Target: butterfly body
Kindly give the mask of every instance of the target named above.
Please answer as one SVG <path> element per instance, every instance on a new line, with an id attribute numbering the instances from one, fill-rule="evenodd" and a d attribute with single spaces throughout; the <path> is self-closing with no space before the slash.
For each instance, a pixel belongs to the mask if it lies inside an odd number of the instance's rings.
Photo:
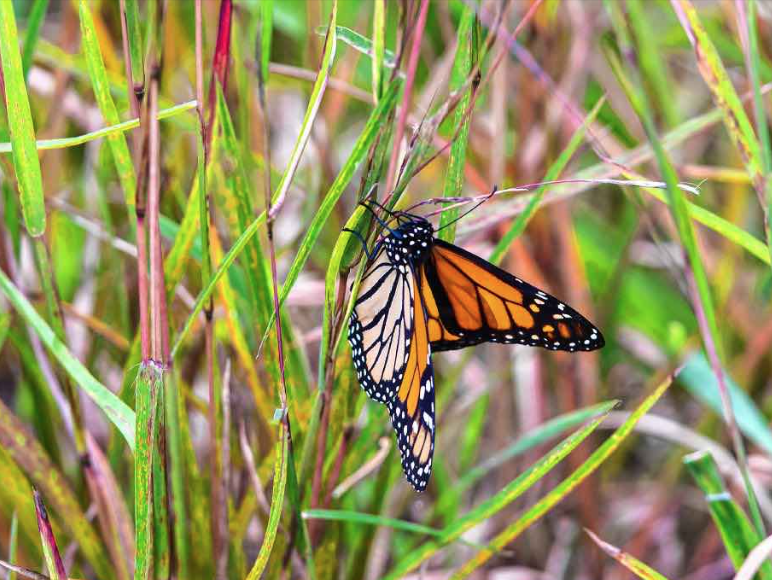
<path id="1" fill-rule="evenodd" d="M 418 491 L 425 489 L 431 473 L 435 435 L 434 385 L 430 353 L 458 349 L 486 342 L 526 345 L 565 351 L 594 350 L 604 345 L 600 331 L 580 314 L 557 299 L 461 248 L 436 238 L 431 222 L 419 216 L 398 214 L 399 225 L 382 238 L 369 256 L 349 325 L 349 339 L 358 380 L 369 397 L 387 406 L 400 450 L 403 470 L 409 482 Z"/>

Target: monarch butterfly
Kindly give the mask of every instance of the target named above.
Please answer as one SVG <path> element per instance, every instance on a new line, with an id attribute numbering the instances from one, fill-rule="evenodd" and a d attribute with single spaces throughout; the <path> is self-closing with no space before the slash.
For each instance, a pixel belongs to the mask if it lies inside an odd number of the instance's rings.
<path id="1" fill-rule="evenodd" d="M 431 473 L 435 436 L 434 380 L 431 359 L 432 352 L 454 350 L 485 342 L 521 344 L 565 351 L 590 351 L 603 347 L 604 340 L 599 330 L 584 317 L 566 304 L 464 249 L 434 237 L 435 230 L 426 218 L 404 212 L 392 213 L 399 226 L 389 231 L 370 252 L 350 320 L 348 336 L 358 380 L 369 397 L 387 406 L 400 450 L 402 467 L 408 481 L 418 492 L 426 489 Z"/>

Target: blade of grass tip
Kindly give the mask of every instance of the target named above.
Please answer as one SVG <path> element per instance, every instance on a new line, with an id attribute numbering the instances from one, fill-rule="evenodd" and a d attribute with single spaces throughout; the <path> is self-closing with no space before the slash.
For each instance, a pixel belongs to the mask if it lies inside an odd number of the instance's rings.
<path id="1" fill-rule="evenodd" d="M 768 201 L 763 170 L 765 164 L 762 159 L 760 146 L 741 101 L 721 60 L 719 53 L 702 24 L 696 9 L 689 0 L 671 0 L 671 4 L 694 50 L 698 68 L 717 105 L 722 112 L 723 120 L 730 138 L 740 155 L 753 184 L 760 204 L 765 215 L 764 221 L 769 250 L 772 256 L 772 235 Z"/>
<path id="2" fill-rule="evenodd" d="M 23 48 L 22 59 L 22 66 L 25 80 L 27 79 L 33 60 L 36 45 L 39 37 L 40 29 L 45 19 L 48 6 L 50 0 L 34 0 L 27 19 L 27 26 Z"/>
<path id="3" fill-rule="evenodd" d="M 118 125 L 120 121 L 117 109 L 110 90 L 110 84 L 101 51 L 92 16 L 86 0 L 80 0 L 78 5 L 81 31 L 81 39 L 83 50 L 94 95 L 105 122 L 109 125 Z M 106 137 L 110 148 L 117 173 L 123 192 L 131 224 L 135 222 L 134 201 L 137 184 L 134 166 L 128 145 L 125 136 L 122 132 L 115 132 Z"/>
<path id="4" fill-rule="evenodd" d="M 525 229 L 528 223 L 535 213 L 547 190 L 547 186 L 540 186 L 531 198 L 523 212 L 518 216 L 513 224 L 499 241 L 490 256 L 489 261 L 495 264 L 499 264 L 510 246 Z M 558 178 L 576 151 L 582 143 L 587 129 L 594 121 L 606 100 L 601 97 L 579 127 L 575 131 L 566 147 L 548 169 L 545 175 L 544 181 L 552 181 Z"/>
<path id="5" fill-rule="evenodd" d="M 772 536 L 769 536 L 755 547 L 748 555 L 742 565 L 737 571 L 734 580 L 752 580 L 756 574 L 764 565 L 769 563 L 769 559 L 772 554 Z"/>
<path id="6" fill-rule="evenodd" d="M 372 112 L 349 157 L 330 188 L 306 235 L 301 243 L 299 251 L 282 288 L 280 303 L 282 305 L 314 246 L 323 226 L 336 203 L 353 177 L 354 173 L 365 156 L 381 128 L 381 123 L 394 106 L 400 82 L 391 84 L 378 105 Z M 176 354 L 200 313 L 205 302 L 212 293 L 217 283 L 265 221 L 266 215 L 263 210 L 250 224 L 230 248 L 214 273 L 209 283 L 201 292 L 197 298 L 196 303 L 182 330 L 178 335 L 172 350 L 172 357 Z M 272 319 L 266 328 L 270 327 L 276 322 Z"/>
<path id="7" fill-rule="evenodd" d="M 639 419 L 648 412 L 667 390 L 674 378 L 670 376 L 655 389 L 630 416 L 628 420 L 618 429 L 576 469 L 550 492 L 494 538 L 486 548 L 467 561 L 451 578 L 463 578 L 484 564 L 503 549 L 523 532 L 547 513 L 604 463 L 632 432 Z"/>
<path id="8" fill-rule="evenodd" d="M 269 517 L 266 527 L 262 545 L 248 576 L 246 580 L 256 580 L 261 577 L 265 569 L 274 546 L 277 531 L 283 507 L 287 476 L 288 437 L 282 421 L 280 425 L 278 439 L 276 445 L 273 483 Z"/>
<path id="9" fill-rule="evenodd" d="M 683 461 L 698 487 L 703 491 L 714 523 L 719 532 L 727 552 L 736 569 L 740 567 L 754 547 L 759 544 L 761 538 L 756 531 L 743 510 L 734 500 L 731 495 L 726 489 L 713 457 L 708 451 L 698 451 L 684 457 Z M 758 576 L 759 580 L 769 580 L 772 576 L 772 564 L 767 562 L 760 568 Z"/>
<path id="10" fill-rule="evenodd" d="M 420 48 L 427 17 L 429 0 L 421 0 L 417 21 L 411 32 L 413 36 L 413 42 L 409 57 L 407 74 L 401 107 L 399 113 L 390 161 L 387 173 L 386 197 L 385 202 L 389 199 L 397 178 L 396 172 L 398 159 L 406 126 L 408 112 L 410 108 L 412 92 L 420 54 Z"/>
<path id="11" fill-rule="evenodd" d="M 45 232 L 46 220 L 43 187 L 39 161 L 35 143 L 35 134 L 22 65 L 13 2 L 0 2 L 0 55 L 5 91 L 5 99 L 8 123 L 13 151 L 13 162 L 17 179 L 25 226 L 31 237 L 39 237 Z"/>
<path id="12" fill-rule="evenodd" d="M 686 276 L 694 311 L 706 351 L 718 383 L 726 423 L 737 456 L 754 522 L 761 537 L 765 536 L 763 523 L 755 494 L 749 478 L 745 447 L 737 425 L 730 395 L 724 379 L 721 360 L 723 352 L 710 286 L 698 249 L 694 227 L 689 217 L 684 194 L 678 186 L 678 176 L 658 136 L 648 100 L 637 84 L 633 85 L 622 68 L 618 55 L 607 45 L 604 49 L 612 69 L 642 125 L 653 150 L 661 173 L 666 183 L 671 212 L 683 250 L 688 258 Z"/>
<path id="13" fill-rule="evenodd" d="M 741 18 L 740 26 L 743 27 L 742 19 L 745 18 L 745 28 L 747 28 L 748 44 L 746 55 L 746 65 L 749 70 L 753 93 L 754 113 L 760 146 L 760 153 L 763 172 L 763 183 L 764 191 L 759 193 L 760 200 L 766 215 L 766 224 L 767 242 L 770 256 L 772 259 L 772 177 L 772 148 L 766 114 L 761 93 L 760 63 L 756 17 L 757 9 L 755 0 L 748 0 L 747 6 L 748 10 L 746 16 L 743 2 L 738 1 L 738 14 Z"/>
<path id="14" fill-rule="evenodd" d="M 471 100 L 474 88 L 471 84 L 465 91 L 456 109 L 453 123 L 455 138 L 451 146 L 443 192 L 443 197 L 455 197 L 461 195 L 464 182 L 464 171 L 466 163 L 466 153 L 471 115 L 467 115 L 467 109 Z M 448 90 L 452 94 L 456 91 L 461 90 L 474 66 L 473 57 L 477 53 L 475 45 L 476 39 L 474 32 L 476 13 L 471 6 L 465 5 L 458 26 L 456 52 L 450 78 Z M 457 207 L 442 213 L 439 226 L 439 238 L 448 242 L 454 242 L 456 227 L 455 222 L 459 211 Z"/>
<path id="15" fill-rule="evenodd" d="M 156 414 L 158 386 L 161 381 L 160 372 L 152 361 L 148 364 L 142 363 L 137 380 L 136 414 L 138 429 L 137 445 L 134 464 L 135 520 L 135 544 L 136 548 L 134 580 L 147 580 L 151 579 L 154 556 L 153 539 L 153 484 L 152 480 L 153 468 L 153 452 L 156 442 Z"/>
<path id="16" fill-rule="evenodd" d="M 374 101 L 377 104 L 382 92 L 382 84 L 385 50 L 385 22 L 386 0 L 374 0 L 373 9 L 373 55 L 371 61 L 372 88 L 371 89 Z"/>
<path id="17" fill-rule="evenodd" d="M 37 490 L 33 488 L 33 492 L 38 528 L 40 533 L 42 549 L 51 580 L 67 580 L 67 575 L 48 516 L 48 514 L 42 498 Z"/>
<path id="18" fill-rule="evenodd" d="M 486 500 L 456 521 L 444 528 L 442 538 L 430 540 L 406 555 L 386 577 L 390 580 L 401 578 L 430 558 L 445 546 L 454 541 L 467 531 L 501 511 L 543 478 L 598 427 L 617 402 L 613 401 L 607 404 L 602 414 L 586 424 L 562 441 L 519 476 L 492 497 Z"/>
<path id="19" fill-rule="evenodd" d="M 18 530 L 19 522 L 17 513 L 15 510 L 12 516 L 9 537 L 8 558 L 8 562 L 13 565 L 17 558 L 18 536 Z M 8 573 L 7 580 L 16 580 L 16 574 L 13 570 Z"/>
<path id="20" fill-rule="evenodd" d="M 665 576 L 627 553 L 599 538 L 596 534 L 586 528 L 585 531 L 589 536 L 598 546 L 603 551 L 642 580 L 669 580 Z"/>
<path id="21" fill-rule="evenodd" d="M 134 426 L 134 412 L 114 394 L 95 378 L 56 336 L 50 326 L 42 319 L 33 306 L 21 293 L 2 271 L 0 271 L 0 290 L 26 322 L 31 326 L 43 343 L 72 378 L 89 396 L 123 435 L 131 450 L 134 450 L 135 431 Z"/>

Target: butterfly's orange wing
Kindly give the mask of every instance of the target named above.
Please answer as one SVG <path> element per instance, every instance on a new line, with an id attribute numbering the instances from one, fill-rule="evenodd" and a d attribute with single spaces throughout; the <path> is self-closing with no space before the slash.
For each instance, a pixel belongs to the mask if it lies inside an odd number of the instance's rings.
<path id="1" fill-rule="evenodd" d="M 424 490 L 429 480 L 433 460 L 435 424 L 434 384 L 427 319 L 420 295 L 417 292 L 413 310 L 413 322 L 408 357 L 401 383 L 395 397 L 386 403 L 389 410 L 401 456 L 403 470 L 410 484 L 418 491 Z"/>
<path id="2" fill-rule="evenodd" d="M 427 311 L 429 338 L 433 351 L 452 350 L 484 342 L 516 343 L 556 350 L 574 351 L 598 349 L 604 345 L 604 340 L 599 330 L 579 313 L 559 300 L 463 249 L 436 238 L 429 256 L 422 265 L 419 286 Z"/>

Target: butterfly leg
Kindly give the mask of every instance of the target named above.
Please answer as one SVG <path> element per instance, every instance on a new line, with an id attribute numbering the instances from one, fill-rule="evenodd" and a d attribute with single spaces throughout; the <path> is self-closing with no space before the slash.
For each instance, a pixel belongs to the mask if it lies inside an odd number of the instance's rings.
<path id="1" fill-rule="evenodd" d="M 367 243 L 363 236 L 357 231 L 349 228 L 343 228 L 342 232 L 347 232 L 353 235 L 361 242 L 364 252 L 369 260 L 373 259 L 374 252 L 372 253 L 368 250 Z"/>

